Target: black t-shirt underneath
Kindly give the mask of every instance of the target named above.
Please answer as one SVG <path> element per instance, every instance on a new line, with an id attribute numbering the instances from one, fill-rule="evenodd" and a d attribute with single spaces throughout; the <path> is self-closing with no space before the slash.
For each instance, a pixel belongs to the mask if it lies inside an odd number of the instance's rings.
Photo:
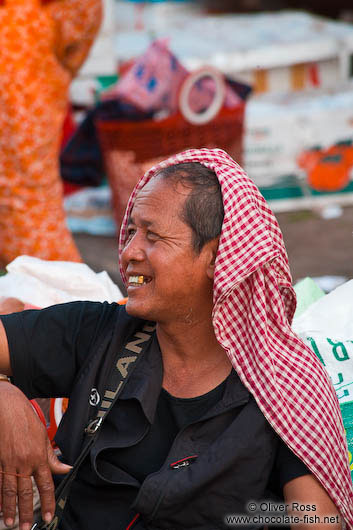
<path id="1" fill-rule="evenodd" d="M 104 451 L 104 458 L 130 474 L 142 483 L 146 476 L 159 470 L 167 457 L 173 442 L 179 431 L 187 425 L 197 421 L 221 399 L 226 385 L 226 380 L 214 389 L 204 395 L 192 398 L 177 398 L 169 394 L 165 389 L 161 389 L 156 411 L 155 420 L 148 433 L 141 442 L 136 445 L 116 451 L 115 449 Z"/>

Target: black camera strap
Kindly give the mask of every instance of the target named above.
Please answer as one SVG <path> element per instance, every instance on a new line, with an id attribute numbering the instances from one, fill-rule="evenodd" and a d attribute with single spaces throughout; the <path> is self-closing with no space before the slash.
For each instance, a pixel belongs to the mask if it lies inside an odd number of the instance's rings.
<path id="1" fill-rule="evenodd" d="M 111 370 L 109 376 L 108 383 L 97 412 L 95 418 L 90 420 L 85 429 L 86 438 L 81 452 L 75 462 L 72 469 L 65 477 L 55 492 L 56 504 L 54 517 L 50 523 L 40 522 L 33 525 L 31 530 L 57 530 L 59 524 L 62 517 L 71 486 L 82 463 L 89 453 L 96 439 L 100 429 L 108 413 L 116 401 L 125 385 L 128 378 L 149 345 L 156 327 L 154 322 L 146 322 L 142 328 L 134 333 L 132 337 L 130 336 L 122 350 L 114 360 L 114 365 Z"/>

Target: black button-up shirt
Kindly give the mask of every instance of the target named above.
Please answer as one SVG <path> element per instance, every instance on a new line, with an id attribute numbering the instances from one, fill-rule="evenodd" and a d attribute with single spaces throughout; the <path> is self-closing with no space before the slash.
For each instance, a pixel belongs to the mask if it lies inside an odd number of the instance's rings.
<path id="1" fill-rule="evenodd" d="M 228 528 L 225 517 L 232 514 L 246 513 L 249 501 L 270 498 L 269 487 L 280 490 L 287 481 L 308 471 L 279 439 L 260 411 L 255 401 L 233 370 L 226 381 L 222 397 L 199 418 L 184 427 L 168 439 L 168 429 L 162 429 L 159 411 L 162 376 L 161 355 L 156 337 L 131 375 L 118 400 L 109 413 L 88 459 L 83 464 L 72 487 L 60 530 L 124 530 L 139 513 L 135 528 L 174 530 L 211 530 Z M 11 359 L 15 382 L 31 397 L 44 397 L 56 395 L 70 396 L 69 409 L 59 429 L 57 440 L 65 459 L 72 464 L 78 455 L 84 438 L 83 429 L 91 415 L 89 402 L 92 388 L 97 389 L 98 396 L 104 395 L 104 376 L 111 368 L 114 357 L 133 333 L 143 325 L 142 321 L 126 314 L 125 309 L 115 305 L 82 302 L 57 306 L 41 311 L 31 311 L 2 317 L 9 341 Z M 158 466 L 154 451 L 160 453 Z"/>

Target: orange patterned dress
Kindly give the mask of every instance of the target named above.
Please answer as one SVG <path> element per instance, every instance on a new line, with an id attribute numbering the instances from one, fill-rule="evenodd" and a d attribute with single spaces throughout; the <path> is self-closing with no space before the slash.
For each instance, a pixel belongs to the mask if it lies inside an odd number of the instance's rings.
<path id="1" fill-rule="evenodd" d="M 99 27 L 101 19 L 101 0 L 58 0 L 43 3 L 39 0 L 0 0 L 0 267 L 4 266 L 19 255 L 25 254 L 51 260 L 81 261 L 80 255 L 66 226 L 62 195 L 62 187 L 58 164 L 62 127 L 68 104 L 68 89 L 72 78 L 85 59 Z"/>

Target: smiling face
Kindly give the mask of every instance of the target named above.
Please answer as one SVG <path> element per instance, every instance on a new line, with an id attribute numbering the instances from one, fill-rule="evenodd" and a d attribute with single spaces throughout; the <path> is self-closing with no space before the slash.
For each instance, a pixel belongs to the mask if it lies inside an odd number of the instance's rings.
<path id="1" fill-rule="evenodd" d="M 166 323 L 172 320 L 191 324 L 201 319 L 210 317 L 212 306 L 213 263 L 218 241 L 208 242 L 198 254 L 192 247 L 192 229 L 181 220 L 181 213 L 184 202 L 191 190 L 183 185 L 157 176 L 148 183 L 138 194 L 133 207 L 127 229 L 128 238 L 121 256 L 123 269 L 128 280 L 128 301 L 125 308 L 129 314 L 161 323 Z"/>

